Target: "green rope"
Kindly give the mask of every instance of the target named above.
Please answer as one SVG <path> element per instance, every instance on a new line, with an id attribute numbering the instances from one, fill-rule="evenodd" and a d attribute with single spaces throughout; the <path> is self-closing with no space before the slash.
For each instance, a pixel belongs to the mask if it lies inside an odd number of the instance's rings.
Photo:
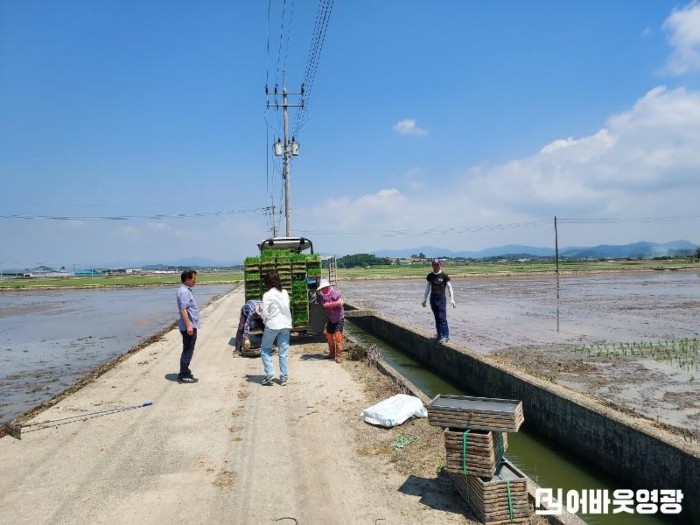
<path id="1" fill-rule="evenodd" d="M 417 441 L 421 438 L 417 437 L 413 437 L 407 436 L 402 434 L 398 436 L 397 441 L 393 443 L 394 450 L 398 450 L 403 449 L 407 445 Z"/>
<path id="2" fill-rule="evenodd" d="M 462 447 L 463 469 L 464 476 L 466 476 L 468 471 L 467 462 L 468 440 L 468 435 L 471 429 L 467 429 L 463 432 Z M 465 489 L 466 501 L 469 506 L 470 505 L 469 486 L 465 478 L 465 483 L 466 491 Z"/>
<path id="3" fill-rule="evenodd" d="M 468 472 L 467 460 L 468 442 L 468 435 L 471 429 L 466 429 L 463 433 L 462 447 L 463 473 L 466 476 Z"/>
<path id="4" fill-rule="evenodd" d="M 508 499 L 508 505 L 509 509 L 510 521 L 512 524 L 514 521 L 514 513 L 511 495 L 510 484 L 509 480 L 506 480 L 507 493 Z"/>

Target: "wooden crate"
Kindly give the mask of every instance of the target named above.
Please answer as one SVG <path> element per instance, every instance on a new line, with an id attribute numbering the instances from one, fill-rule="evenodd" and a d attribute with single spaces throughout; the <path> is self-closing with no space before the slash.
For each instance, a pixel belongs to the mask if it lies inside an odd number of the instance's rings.
<path id="1" fill-rule="evenodd" d="M 487 525 L 495 525 L 511 523 L 525 523 L 529 522 L 530 509 L 528 497 L 526 476 L 510 463 L 506 461 L 501 467 L 497 475 L 490 477 L 483 477 L 458 474 L 450 474 L 456 489 L 475 513 L 478 519 Z"/>
<path id="2" fill-rule="evenodd" d="M 524 421 L 522 401 L 467 396 L 449 395 L 437 395 L 427 407 L 429 424 L 444 427 L 507 432 L 517 432 Z"/>
<path id="3" fill-rule="evenodd" d="M 506 433 L 489 431 L 462 429 L 454 429 L 446 428 L 444 432 L 446 459 L 445 469 L 451 473 L 490 477 L 494 476 L 497 468 L 503 460 L 503 455 L 508 445 Z M 462 452 L 466 450 L 466 455 Z"/>

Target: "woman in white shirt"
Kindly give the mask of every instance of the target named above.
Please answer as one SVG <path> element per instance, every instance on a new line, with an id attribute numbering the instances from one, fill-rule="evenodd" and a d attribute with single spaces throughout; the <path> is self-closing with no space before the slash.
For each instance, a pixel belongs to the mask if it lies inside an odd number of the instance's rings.
<path id="1" fill-rule="evenodd" d="M 288 292 L 282 288 L 279 276 L 276 271 L 270 271 L 264 275 L 264 284 L 270 289 L 262 296 L 262 316 L 265 327 L 263 334 L 261 346 L 261 354 L 265 376 L 261 383 L 263 385 L 272 385 L 274 378 L 274 367 L 271 356 L 272 344 L 277 340 L 280 373 L 279 384 L 283 386 L 288 382 L 288 351 L 292 319 Z"/>

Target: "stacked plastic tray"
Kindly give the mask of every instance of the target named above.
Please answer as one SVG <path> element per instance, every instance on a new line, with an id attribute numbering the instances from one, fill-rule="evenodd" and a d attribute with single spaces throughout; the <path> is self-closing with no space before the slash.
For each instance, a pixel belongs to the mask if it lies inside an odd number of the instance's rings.
<path id="1" fill-rule="evenodd" d="M 263 292 L 263 286 L 261 278 L 261 264 L 260 257 L 246 257 L 244 264 L 244 279 L 245 301 L 255 299 L 260 300 Z"/>
<path id="2" fill-rule="evenodd" d="M 466 396 L 438 395 L 427 405 L 429 424 L 444 427 L 446 459 L 446 470 L 450 473 L 455 487 L 482 522 L 488 525 L 511 523 L 521 524 L 529 522 L 529 509 L 526 477 L 503 457 L 508 445 L 506 432 L 517 432 L 524 421 L 521 401 Z"/>
<path id="3" fill-rule="evenodd" d="M 320 259 L 318 255 L 293 254 L 288 250 L 267 249 L 262 252 L 261 257 L 249 257 L 245 259 L 244 277 L 246 301 L 253 299 L 261 299 L 266 290 L 263 281 L 264 275 L 271 270 L 278 273 L 282 286 L 289 293 L 291 310 L 294 328 L 307 328 L 309 321 L 309 292 L 307 280 L 307 261 L 309 259 L 313 274 L 320 276 Z"/>

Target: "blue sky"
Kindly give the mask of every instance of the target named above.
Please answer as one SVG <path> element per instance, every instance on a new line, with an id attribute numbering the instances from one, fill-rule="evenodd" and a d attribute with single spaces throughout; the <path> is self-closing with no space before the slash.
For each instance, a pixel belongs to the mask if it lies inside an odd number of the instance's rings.
<path id="1" fill-rule="evenodd" d="M 311 55 L 317 67 L 304 113 L 291 108 L 289 116 L 302 151 L 291 163 L 291 233 L 311 237 L 318 252 L 337 255 L 430 245 L 455 250 L 476 250 L 503 244 L 554 246 L 553 216 L 559 217 L 560 247 L 685 239 L 700 244 L 700 4 L 662 0 L 484 1 L 338 1 L 271 0 L 267 2 L 185 1 L 1 0 L 0 9 L 0 218 L 3 234 L 0 267 L 80 266 L 167 261 L 196 257 L 233 264 L 256 251 L 256 243 L 270 235 L 272 219 L 262 208 L 284 206 L 280 162 L 272 154 L 272 143 L 281 134 L 281 112 L 266 108 L 265 84 L 282 86 L 282 71 L 286 71 L 288 92 L 298 92 Z M 319 5 L 333 6 L 319 55 L 310 54 Z M 285 222 L 276 216 L 277 231 L 285 232 Z"/>

